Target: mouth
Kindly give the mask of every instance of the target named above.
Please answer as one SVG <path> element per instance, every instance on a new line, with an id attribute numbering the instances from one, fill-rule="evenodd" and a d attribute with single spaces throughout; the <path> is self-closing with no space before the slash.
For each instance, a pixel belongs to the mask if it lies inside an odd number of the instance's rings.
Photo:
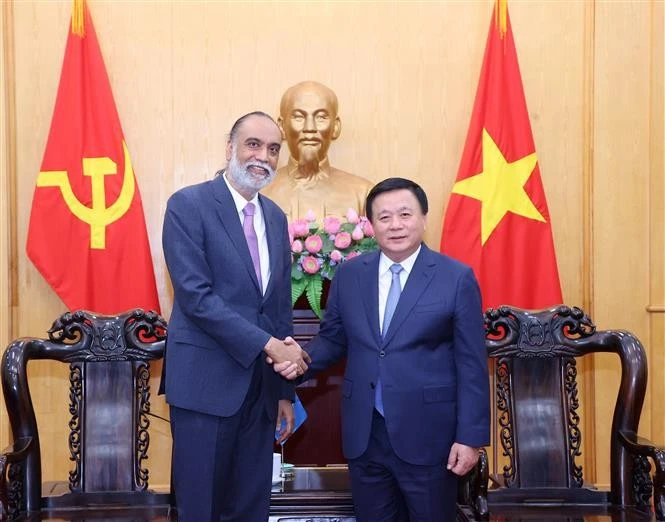
<path id="1" fill-rule="evenodd" d="M 310 146 L 317 146 L 321 144 L 321 140 L 314 138 L 307 138 L 299 140 L 299 144 L 301 145 Z"/>
<path id="2" fill-rule="evenodd" d="M 269 176 L 270 172 L 265 168 L 258 165 L 251 165 L 247 167 L 248 171 L 257 176 L 265 178 Z"/>

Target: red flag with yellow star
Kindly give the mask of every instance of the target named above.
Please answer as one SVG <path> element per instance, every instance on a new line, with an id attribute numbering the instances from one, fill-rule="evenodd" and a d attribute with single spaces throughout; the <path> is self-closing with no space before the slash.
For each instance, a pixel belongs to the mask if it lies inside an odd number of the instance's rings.
<path id="1" fill-rule="evenodd" d="M 159 311 L 153 267 L 140 194 L 99 46 L 90 15 L 84 1 L 76 0 L 72 18 L 49 136 L 34 194 L 27 240 L 27 255 L 70 310 L 85 309 L 99 313 L 114 314 L 136 307 Z"/>
<path id="2" fill-rule="evenodd" d="M 498 0 L 490 28 L 470 125 L 460 165 L 445 216 L 441 244 L 441 251 L 472 266 L 480 284 L 484 307 L 495 307 L 504 304 L 530 309 L 542 308 L 563 302 L 552 236 L 549 213 L 541 179 L 506 3 Z"/>

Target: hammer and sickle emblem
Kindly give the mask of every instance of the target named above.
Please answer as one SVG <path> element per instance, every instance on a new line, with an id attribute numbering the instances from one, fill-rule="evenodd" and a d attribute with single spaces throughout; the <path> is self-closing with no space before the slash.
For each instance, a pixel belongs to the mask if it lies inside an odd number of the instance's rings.
<path id="1" fill-rule="evenodd" d="M 131 160 L 124 140 L 123 146 L 125 169 L 122 187 L 119 195 L 116 201 L 106 208 L 104 176 L 117 174 L 117 164 L 108 157 L 82 158 L 83 175 L 91 178 L 92 194 L 92 207 L 87 207 L 77 199 L 73 191 L 69 180 L 67 171 L 45 171 L 38 174 L 37 187 L 59 187 L 66 205 L 76 217 L 90 226 L 90 249 L 105 249 L 106 227 L 116 221 L 126 213 L 132 202 L 135 190 L 135 180 Z"/>

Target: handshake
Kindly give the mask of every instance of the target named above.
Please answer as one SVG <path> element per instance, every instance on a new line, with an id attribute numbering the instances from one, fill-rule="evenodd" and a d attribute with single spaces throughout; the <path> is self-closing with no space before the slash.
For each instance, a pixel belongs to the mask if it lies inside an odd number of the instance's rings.
<path id="1" fill-rule="evenodd" d="M 304 374 L 308 368 L 308 363 L 311 363 L 311 359 L 308 353 L 304 351 L 296 341 L 292 337 L 288 336 L 282 341 L 273 337 L 270 338 L 263 350 L 267 355 L 267 362 L 273 365 L 273 369 L 283 377 L 289 380 L 292 380 Z"/>

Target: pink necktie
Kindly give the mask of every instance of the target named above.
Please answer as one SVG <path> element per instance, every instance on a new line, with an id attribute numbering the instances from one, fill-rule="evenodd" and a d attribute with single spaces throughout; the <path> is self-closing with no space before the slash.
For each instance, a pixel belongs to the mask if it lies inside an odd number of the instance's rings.
<path id="1" fill-rule="evenodd" d="M 243 230 L 247 242 L 257 278 L 260 290 L 263 291 L 261 273 L 260 261 L 257 236 L 255 230 L 253 222 L 253 218 L 255 211 L 255 205 L 250 202 L 243 208 L 244 219 L 243 220 Z"/>

